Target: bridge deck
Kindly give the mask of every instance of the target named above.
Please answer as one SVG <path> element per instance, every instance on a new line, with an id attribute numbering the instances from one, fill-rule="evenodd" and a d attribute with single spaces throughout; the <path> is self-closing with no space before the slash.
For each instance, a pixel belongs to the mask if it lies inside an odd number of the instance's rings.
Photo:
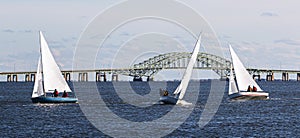
<path id="1" fill-rule="evenodd" d="M 111 69 L 97 69 L 79 70 L 63 70 L 60 72 L 65 73 L 74 73 L 91 72 L 117 72 L 122 71 L 139 70 L 143 70 L 160 69 L 185 69 L 185 67 L 166 67 L 164 68 L 135 68 Z M 247 69 L 249 72 L 262 73 L 288 73 L 293 74 L 300 73 L 300 70 L 279 69 L 258 69 L 251 68 Z M 20 74 L 34 74 L 37 72 L 35 71 L 18 71 L 16 72 L 0 72 L 0 75 Z M 228 68 L 206 67 L 194 67 L 194 69 L 207 70 L 212 70 L 216 69 L 223 70 L 228 70 Z"/>

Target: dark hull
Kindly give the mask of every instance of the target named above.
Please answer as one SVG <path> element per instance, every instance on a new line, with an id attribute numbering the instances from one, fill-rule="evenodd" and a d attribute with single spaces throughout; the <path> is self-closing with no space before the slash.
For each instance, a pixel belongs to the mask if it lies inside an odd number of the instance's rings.
<path id="1" fill-rule="evenodd" d="M 262 92 L 240 92 L 236 93 L 229 95 L 229 99 L 234 101 L 238 101 L 253 100 L 265 100 L 269 99 L 269 97 L 268 93 Z"/>
<path id="2" fill-rule="evenodd" d="M 168 96 L 161 96 L 159 102 L 161 102 L 165 104 L 169 104 L 176 105 L 176 104 L 178 100 L 179 99 L 174 97 Z"/>
<path id="3" fill-rule="evenodd" d="M 68 98 L 58 97 L 46 97 L 43 96 L 39 97 L 31 98 L 32 102 L 35 103 L 75 103 L 79 100 L 76 98 L 72 98 L 66 97 Z"/>

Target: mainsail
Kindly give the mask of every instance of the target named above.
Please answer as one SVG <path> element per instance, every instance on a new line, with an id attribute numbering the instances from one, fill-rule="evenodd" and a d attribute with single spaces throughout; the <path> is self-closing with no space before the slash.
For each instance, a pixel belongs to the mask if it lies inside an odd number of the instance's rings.
<path id="1" fill-rule="evenodd" d="M 257 91 L 262 91 L 262 90 L 259 86 L 252 78 L 240 60 L 232 48 L 230 44 L 229 46 L 231 55 L 234 69 L 237 82 L 237 85 L 240 91 L 247 91 L 248 86 L 250 85 L 251 87 L 255 86 L 257 89 Z"/>
<path id="2" fill-rule="evenodd" d="M 60 70 L 53 57 L 50 51 L 47 43 L 41 31 L 40 32 L 40 39 L 42 66 L 44 81 L 44 88 L 45 92 L 53 92 L 54 89 L 57 89 L 57 91 L 62 92 L 65 90 L 67 92 L 71 92 L 71 90 L 63 77 Z"/>
<path id="3" fill-rule="evenodd" d="M 200 47 L 201 39 L 201 35 L 200 35 L 195 46 L 191 57 L 187 67 L 185 71 L 180 84 L 176 89 L 174 92 L 174 94 L 179 94 L 179 95 L 178 99 L 181 100 L 184 96 L 188 85 L 191 77 L 193 67 L 197 59 L 198 54 Z"/>

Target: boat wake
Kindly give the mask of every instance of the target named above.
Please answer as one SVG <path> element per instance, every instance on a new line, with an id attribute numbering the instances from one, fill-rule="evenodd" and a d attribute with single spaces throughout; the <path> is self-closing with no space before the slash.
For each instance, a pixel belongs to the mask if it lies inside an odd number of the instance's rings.
<path id="1" fill-rule="evenodd" d="M 190 103 L 184 100 L 178 100 L 176 104 L 177 105 L 188 106 L 193 104 L 191 103 Z"/>
<path id="2" fill-rule="evenodd" d="M 270 100 L 283 100 L 280 98 L 270 98 Z"/>

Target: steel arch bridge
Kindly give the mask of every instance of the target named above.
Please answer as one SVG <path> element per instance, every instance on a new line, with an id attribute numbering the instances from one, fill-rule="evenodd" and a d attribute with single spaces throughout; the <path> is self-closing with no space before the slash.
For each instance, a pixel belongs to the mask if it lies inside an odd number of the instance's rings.
<path id="1" fill-rule="evenodd" d="M 185 69 L 191 56 L 191 53 L 185 52 L 173 52 L 171 53 L 161 54 L 148 59 L 140 63 L 136 64 L 135 64 L 128 70 L 120 70 L 115 72 L 115 73 L 124 75 L 128 76 L 139 77 L 144 77 L 153 78 L 154 75 L 160 71 L 166 69 Z M 195 64 L 194 69 L 211 70 L 215 71 L 221 78 L 226 77 L 229 72 L 231 63 L 232 62 L 228 60 L 218 56 L 212 54 L 199 52 L 197 60 Z"/>

